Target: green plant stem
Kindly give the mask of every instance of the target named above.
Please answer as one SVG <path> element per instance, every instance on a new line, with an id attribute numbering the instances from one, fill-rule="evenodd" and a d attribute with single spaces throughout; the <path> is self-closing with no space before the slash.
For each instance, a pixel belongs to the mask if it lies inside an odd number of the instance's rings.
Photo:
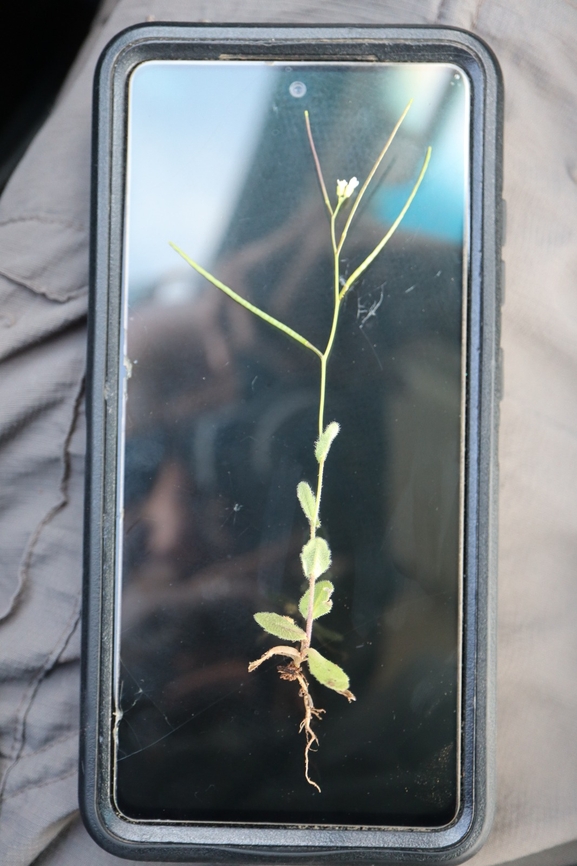
<path id="1" fill-rule="evenodd" d="M 324 201 L 330 215 L 333 216 L 333 210 L 327 191 L 320 163 L 316 149 L 312 133 L 309 115 L 309 111 L 305 110 L 304 115 L 308 139 L 312 154 Z"/>
<path id="2" fill-rule="evenodd" d="M 331 237 L 333 249 L 334 295 L 334 303 L 331 329 L 325 349 L 320 358 L 321 367 L 318 424 L 319 438 L 324 431 L 324 413 L 326 396 L 327 366 L 336 336 L 341 302 L 339 293 L 340 285 L 340 264 L 339 249 L 336 239 L 336 219 L 344 200 L 340 198 L 335 209 L 331 214 Z M 319 519 L 325 463 L 327 459 L 323 457 L 319 462 L 314 518 L 310 528 L 310 538 L 315 538 Z M 309 579 L 309 600 L 305 632 L 306 637 L 301 646 L 301 652 L 305 652 L 311 644 L 312 635 L 315 579 L 313 575 Z"/>
<path id="3" fill-rule="evenodd" d="M 341 301 L 353 284 L 379 254 L 395 232 L 404 217 L 412 202 L 418 190 L 427 170 L 431 155 L 432 149 L 429 145 L 427 150 L 424 162 L 417 180 L 411 192 L 398 216 L 393 223 L 388 231 L 379 243 L 347 280 L 340 293 Z"/>
<path id="4" fill-rule="evenodd" d="M 242 297 L 216 278 L 186 254 L 173 242 L 169 242 L 170 246 L 195 270 L 204 277 L 216 287 L 226 294 L 243 307 L 289 336 L 293 339 L 312 351 L 321 359 L 323 356 L 319 349 L 295 331 L 283 323 L 271 316 Z"/>
<path id="5" fill-rule="evenodd" d="M 349 228 L 363 197 L 365 192 L 372 180 L 378 168 L 391 145 L 399 129 L 412 105 L 413 99 L 410 99 L 408 103 L 392 131 L 382 150 L 366 178 L 354 201 L 342 231 L 338 246 L 338 253 L 340 254 L 348 233 Z"/>

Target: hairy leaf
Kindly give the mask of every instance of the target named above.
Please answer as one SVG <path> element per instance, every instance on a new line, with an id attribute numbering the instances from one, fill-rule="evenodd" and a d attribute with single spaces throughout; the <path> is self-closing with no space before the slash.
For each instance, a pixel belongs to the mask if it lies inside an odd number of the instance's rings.
<path id="1" fill-rule="evenodd" d="M 305 632 L 298 626 L 292 618 L 274 613 L 270 612 L 262 612 L 254 614 L 254 618 L 259 625 L 267 632 L 284 640 L 293 641 L 302 641 L 306 636 Z"/>
<path id="2" fill-rule="evenodd" d="M 343 669 L 338 666 L 324 657 L 316 650 L 309 648 L 307 656 L 307 662 L 311 673 L 319 682 L 327 687 L 339 692 L 343 693 L 347 692 L 349 685 L 349 678 Z"/>
<path id="3" fill-rule="evenodd" d="M 315 620 L 331 611 L 333 604 L 331 596 L 334 591 L 334 587 L 331 581 L 327 580 L 317 581 L 314 588 L 313 613 L 313 619 Z M 299 610 L 303 618 L 307 619 L 309 603 L 310 591 L 308 589 L 299 601 Z"/>
<path id="4" fill-rule="evenodd" d="M 312 527 L 315 518 L 316 504 L 313 490 L 307 482 L 301 481 L 297 487 L 297 495 L 303 511 Z M 320 526 L 320 521 L 317 520 L 317 527 Z"/>
<path id="5" fill-rule="evenodd" d="M 330 422 L 327 426 L 318 439 L 315 445 L 315 457 L 319 463 L 323 462 L 327 456 L 332 443 L 340 431 L 340 425 L 336 422 Z"/>
<path id="6" fill-rule="evenodd" d="M 304 574 L 308 579 L 312 578 L 315 580 L 328 570 L 331 563 L 331 553 L 328 544 L 323 538 L 316 537 L 309 540 L 304 546 L 301 553 L 301 560 Z"/>

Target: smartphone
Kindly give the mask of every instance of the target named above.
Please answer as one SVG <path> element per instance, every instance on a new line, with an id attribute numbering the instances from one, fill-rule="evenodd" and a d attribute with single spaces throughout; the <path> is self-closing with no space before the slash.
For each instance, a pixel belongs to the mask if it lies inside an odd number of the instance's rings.
<path id="1" fill-rule="evenodd" d="M 492 806 L 496 447 L 499 383 L 502 86 L 497 62 L 487 46 L 464 31 L 437 28 L 261 27 L 151 24 L 125 30 L 105 50 L 96 73 L 88 459 L 81 786 L 83 818 L 98 843 L 121 857 L 247 863 L 282 861 L 456 862 L 477 850 L 489 828 Z"/>

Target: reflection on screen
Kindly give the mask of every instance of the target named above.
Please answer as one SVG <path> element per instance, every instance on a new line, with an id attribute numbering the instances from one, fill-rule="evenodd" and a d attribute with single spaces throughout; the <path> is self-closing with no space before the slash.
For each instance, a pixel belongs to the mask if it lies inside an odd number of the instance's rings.
<path id="1" fill-rule="evenodd" d="M 462 402 L 469 94 L 464 73 L 447 64 L 303 64 L 146 62 L 133 73 L 130 88 L 125 280 L 126 324 L 121 520 L 122 599 L 118 640 L 116 803 L 132 819 L 415 826 L 441 826 L 454 819 L 458 806 Z M 311 695 L 325 713 L 314 727 L 320 741 L 310 753 L 310 773 L 320 792 L 304 779 L 299 683 L 280 680 L 274 657 L 249 674 L 248 664 L 280 641 L 259 629 L 253 613 L 270 610 L 304 624 L 297 605 L 307 586 L 299 554 L 311 531 L 296 494 L 298 482 L 318 479 L 314 443 L 318 434 L 319 360 L 312 352 L 234 302 L 193 269 L 168 244 L 173 242 L 234 291 L 317 346 L 325 347 L 331 329 L 334 295 L 330 225 L 303 118 L 308 110 L 328 195 L 334 202 L 337 179 L 365 178 L 410 98 L 412 106 L 358 210 L 341 257 L 341 286 L 390 229 L 415 185 L 428 145 L 433 150 L 426 174 L 398 230 L 344 298 L 327 373 L 325 420 L 341 424 L 325 466 L 320 533 L 332 550 L 333 609 L 314 623 L 312 646 L 349 675 L 354 704 L 309 677 Z M 342 206 L 342 227 L 354 198 Z"/>

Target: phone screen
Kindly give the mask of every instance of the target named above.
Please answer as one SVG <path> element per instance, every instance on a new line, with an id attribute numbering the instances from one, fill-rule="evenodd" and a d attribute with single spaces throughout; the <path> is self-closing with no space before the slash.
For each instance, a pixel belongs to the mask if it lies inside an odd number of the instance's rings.
<path id="1" fill-rule="evenodd" d="M 153 61 L 140 64 L 130 76 L 125 213 L 123 354 L 118 463 L 118 577 L 114 749 L 115 803 L 131 820 L 368 826 L 441 827 L 459 812 L 460 744 L 460 684 L 470 85 L 462 69 L 448 63 L 287 63 L 227 60 L 217 61 Z M 310 539 L 322 539 L 319 607 L 309 638 L 324 671 L 304 665 L 312 734 L 305 776 L 306 701 L 292 656 L 271 655 L 249 673 L 248 666 L 279 644 L 300 651 L 298 638 L 272 635 L 280 620 L 253 618 L 264 611 L 306 633 L 313 604 L 301 603 L 311 579 L 300 553 Z M 323 462 L 315 452 L 321 413 L 325 425 L 340 425 Z M 364 185 L 400 118 L 398 130 L 366 189 Z M 267 320 L 223 290 L 222 285 L 267 315 Z"/>

